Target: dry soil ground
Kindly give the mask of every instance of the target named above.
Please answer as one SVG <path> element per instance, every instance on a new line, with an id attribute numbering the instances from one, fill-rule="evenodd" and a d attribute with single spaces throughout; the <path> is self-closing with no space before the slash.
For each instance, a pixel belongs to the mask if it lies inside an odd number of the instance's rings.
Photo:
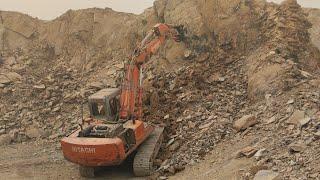
<path id="1" fill-rule="evenodd" d="M 9 145 L 0 149 L 0 179 L 12 179 L 16 180 L 21 179 L 33 179 L 37 180 L 48 179 L 86 179 L 79 176 L 77 164 L 75 165 L 63 159 L 62 153 L 56 143 L 49 143 L 42 141 L 29 143 Z M 206 158 L 203 162 L 189 167 L 184 171 L 169 178 L 173 180 L 204 179 L 237 179 L 237 178 L 241 172 L 249 168 L 254 164 L 252 160 L 246 158 L 242 159 L 234 159 L 234 148 L 240 149 L 249 144 L 253 139 L 249 137 L 246 142 L 242 142 L 235 140 L 229 143 L 222 143 L 209 155 Z M 104 168 L 99 171 L 96 179 L 112 179 L 116 180 L 129 179 L 147 179 L 145 178 L 137 178 L 133 177 L 132 172 L 129 165 L 131 162 L 127 162 L 124 166 L 109 168 Z"/>
<path id="2" fill-rule="evenodd" d="M 0 151 L 1 155 L 0 160 L 0 179 L 34 179 L 38 180 L 47 179 L 85 179 L 80 177 L 77 166 L 71 163 L 64 160 L 61 150 L 57 150 L 56 143 L 50 144 L 43 142 L 34 142 L 30 143 L 11 145 L 1 148 Z M 116 167 L 118 168 L 107 169 L 103 169 L 98 175 L 98 179 L 127 179 L 133 176 L 128 169 L 127 171 L 128 167 Z"/>

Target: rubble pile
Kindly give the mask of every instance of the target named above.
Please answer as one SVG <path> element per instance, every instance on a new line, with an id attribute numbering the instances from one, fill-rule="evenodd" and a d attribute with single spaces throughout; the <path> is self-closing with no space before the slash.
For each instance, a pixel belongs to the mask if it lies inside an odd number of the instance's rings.
<path id="1" fill-rule="evenodd" d="M 79 90 L 78 81 L 73 78 L 78 73 L 67 69 L 62 68 L 60 69 L 52 69 L 50 73 L 49 71 L 43 72 L 39 71 L 39 73 L 33 75 L 29 75 L 28 72 L 19 71 L 19 81 L 12 81 L 3 88 L 1 90 L 1 102 L 11 102 L 6 104 L 3 103 L 1 109 L 1 129 L 9 134 L 13 133 L 12 141 L 17 142 L 21 142 L 31 138 L 42 138 L 55 139 L 63 135 L 62 130 L 64 128 L 71 130 L 72 129 L 69 125 L 73 124 L 75 129 L 78 123 L 77 120 L 80 114 L 78 114 L 79 109 L 80 97 L 81 97 L 79 93 L 74 93 L 75 90 Z M 12 72 L 3 72 L 4 75 L 12 74 Z"/>
<path id="2" fill-rule="evenodd" d="M 154 77 L 153 84 L 158 98 L 154 98 L 161 108 L 155 105 L 156 111 L 151 111 L 148 118 L 156 121 L 162 119 L 167 128 L 167 143 L 163 147 L 163 155 L 159 171 L 173 174 L 183 169 L 184 165 L 197 163 L 209 152 L 213 150 L 216 144 L 223 140 L 224 143 L 236 136 L 255 135 L 260 144 L 264 144 L 266 133 L 274 140 L 259 148 L 264 149 L 268 148 L 269 157 L 257 162 L 257 166 L 264 166 L 282 173 L 282 177 L 291 178 L 318 177 L 317 168 L 312 168 L 308 165 L 300 166 L 306 168 L 307 175 L 299 172 L 293 167 L 283 170 L 290 165 L 290 160 L 283 164 L 281 158 L 293 158 L 286 154 L 277 155 L 279 148 L 287 150 L 281 137 L 288 134 L 286 130 L 288 125 L 285 120 L 298 110 L 310 111 L 308 117 L 303 116 L 297 124 L 309 124 L 313 118 L 315 124 L 310 123 L 311 133 L 300 138 L 310 137 L 309 142 L 314 148 L 318 147 L 314 133 L 317 132 L 319 107 L 319 93 L 317 89 L 319 81 L 317 77 L 319 70 L 315 70 L 314 75 L 308 72 L 313 64 L 319 65 L 319 57 L 307 58 L 313 56 L 313 46 L 310 42 L 308 30 L 310 25 L 300 6 L 294 1 L 287 1 L 282 4 L 260 11 L 262 25 L 259 29 L 263 32 L 260 36 L 261 41 L 254 51 L 245 54 L 241 52 L 233 54 L 233 49 L 220 51 L 221 46 L 214 50 L 215 54 L 209 57 L 202 54 L 197 56 L 183 68 L 179 68 L 175 71 L 161 74 Z M 311 150 L 303 161 L 317 154 L 315 150 Z M 289 125 L 291 129 L 291 136 L 295 136 L 294 129 L 300 127 Z M 292 137 L 290 143 L 294 144 L 299 142 L 298 138 Z M 274 142 L 278 140 L 281 145 Z M 275 127 L 275 122 L 279 123 Z M 259 150 L 258 148 L 253 155 Z"/>
<path id="3" fill-rule="evenodd" d="M 38 58 L 31 53 L 28 57 L 24 56 L 20 56 L 14 64 L 9 63 L 14 56 L 4 58 L 4 63 L 0 72 L 1 90 L 0 88 L 1 98 L 1 102 L 8 102 L 6 103 L 1 103 L 0 116 L 1 114 L 0 129 L 1 134 L 14 134 L 11 139 L 11 142 L 20 142 L 27 141 L 31 139 L 46 139 L 55 142 L 64 136 L 76 129 L 82 118 L 88 115 L 86 103 L 86 97 L 100 89 L 108 87 L 117 87 L 115 82 L 117 75 L 110 75 L 110 73 L 120 73 L 122 64 L 111 60 L 109 70 L 105 71 L 113 80 L 106 78 L 101 81 L 95 81 L 89 80 L 89 74 L 93 71 L 84 72 L 71 68 L 67 63 L 60 59 L 54 62 L 43 63 L 44 59 Z M 83 107 L 86 114 L 81 114 Z"/>
<path id="4" fill-rule="evenodd" d="M 200 161 L 204 156 L 214 148 L 214 145 L 224 138 L 229 137 L 233 134 L 232 123 L 235 119 L 241 117 L 242 113 L 241 110 L 247 106 L 247 96 L 246 75 L 244 71 L 244 60 L 238 59 L 232 62 L 218 64 L 209 58 L 206 61 L 192 65 L 177 69 L 177 71 L 169 73 L 165 75 L 156 75 L 154 80 L 159 83 L 154 87 L 160 90 L 157 93 L 159 97 L 158 106 L 152 107 L 159 109 L 156 111 L 151 111 L 147 119 L 151 120 L 155 123 L 163 122 L 167 128 L 167 143 L 164 148 L 166 151 L 163 155 L 164 161 L 168 158 L 171 160 L 163 162 L 161 168 L 166 171 L 167 170 L 173 173 L 182 167 L 187 164 L 193 164 Z"/>
<path id="5" fill-rule="evenodd" d="M 56 141 L 77 127 L 81 118 L 81 104 L 85 102 L 88 95 L 103 87 L 116 87 L 116 78 L 123 67 L 122 62 L 126 57 L 126 48 L 131 50 L 134 44 L 130 44 L 130 39 L 135 39 L 136 28 L 118 28 L 132 25 L 130 24 L 140 22 L 139 16 L 115 12 L 110 9 L 87 9 L 89 10 L 69 11 L 60 17 L 52 21 L 46 22 L 18 13 L 6 12 L 1 12 L 0 33 L 1 38 L 0 89 L 1 96 L 0 121 L 0 134 L 14 134 L 10 142 L 21 142 L 26 140 L 43 138 Z M 123 44 L 122 38 L 127 38 L 127 42 Z M 107 18 L 109 23 L 104 24 Z M 94 73 L 101 70 L 103 73 Z M 121 24 L 118 22 L 127 22 Z"/>
<path id="6" fill-rule="evenodd" d="M 317 154 L 316 150 L 319 146 L 318 140 L 319 124 L 319 92 L 317 89 L 319 86 L 319 81 L 312 78 L 308 78 L 305 83 L 298 83 L 294 90 L 288 91 L 283 94 L 270 94 L 266 95 L 265 100 L 256 104 L 249 109 L 249 112 L 254 110 L 256 115 L 259 119 L 259 122 L 249 131 L 245 131 L 237 135 L 244 139 L 251 136 L 256 137 L 256 142 L 252 144 L 251 148 L 255 149 L 254 155 L 248 157 L 256 159 L 256 167 L 266 166 L 265 168 L 281 173 L 281 177 L 291 179 L 307 179 L 319 177 L 319 170 L 314 163 L 318 163 Z M 259 151 L 263 151 L 263 153 L 258 153 Z"/>
<path id="7" fill-rule="evenodd" d="M 145 31 L 157 22 L 184 25 L 187 30 L 187 36 L 183 43 L 177 44 L 170 42 L 145 66 L 145 105 L 144 114 L 148 122 L 165 125 L 165 141 L 156 160 L 159 174 L 171 175 L 184 169 L 185 165 L 192 165 L 199 162 L 220 143 L 227 143 L 236 137 L 244 140 L 249 136 L 255 136 L 255 142 L 250 146 L 240 150 L 234 158 L 253 158 L 259 171 L 255 173 L 245 172 L 241 175 L 247 178 L 257 178 L 265 174 L 293 179 L 319 178 L 318 159 L 320 108 L 319 50 L 313 45 L 317 28 L 312 28 L 307 16 L 295 0 L 288 0 L 279 5 L 258 0 L 250 1 L 232 0 L 198 1 L 190 0 L 157 0 L 153 8 L 147 9 L 142 15 L 135 15 L 115 12 L 110 9 L 91 9 L 68 12 L 53 21 L 45 22 L 24 15 L 1 11 L 0 40 L 1 57 L 0 63 L 0 145 L 35 140 L 42 140 L 55 142 L 76 128 L 81 118 L 81 104 L 85 104 L 86 98 L 99 89 L 118 86 L 123 69 L 124 62 L 137 42 L 145 35 Z M 21 18 L 22 26 L 13 23 L 16 18 Z M 191 13 L 183 10 L 189 7 L 193 8 Z M 317 22 L 315 17 L 311 22 Z"/>

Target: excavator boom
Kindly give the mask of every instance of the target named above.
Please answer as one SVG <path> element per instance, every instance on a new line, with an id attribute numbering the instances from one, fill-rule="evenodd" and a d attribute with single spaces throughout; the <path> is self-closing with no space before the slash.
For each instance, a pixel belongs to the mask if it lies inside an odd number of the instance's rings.
<path id="1" fill-rule="evenodd" d="M 159 23 L 152 28 L 147 35 L 141 42 L 134 51 L 131 58 L 126 67 L 126 72 L 121 89 L 120 104 L 120 119 L 126 120 L 130 120 L 141 119 L 142 115 L 142 98 L 143 94 L 142 81 L 142 72 L 143 66 L 150 58 L 154 54 L 158 51 L 160 47 L 164 44 L 167 39 L 171 38 L 177 42 L 181 41 L 182 34 L 180 30 L 179 32 L 180 27 L 175 27 L 170 25 L 164 24 Z"/>

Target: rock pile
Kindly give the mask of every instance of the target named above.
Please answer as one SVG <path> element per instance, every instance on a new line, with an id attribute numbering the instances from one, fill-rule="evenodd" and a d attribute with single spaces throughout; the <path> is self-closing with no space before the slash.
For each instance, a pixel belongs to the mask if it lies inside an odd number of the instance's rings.
<path id="1" fill-rule="evenodd" d="M 220 64 L 218 65 L 205 67 L 204 64 L 214 64 L 213 60 L 208 60 L 200 64 L 185 67 L 164 76 L 155 76 L 153 81 L 161 83 L 156 85 L 159 101 L 160 108 L 156 111 L 152 111 L 147 118 L 155 123 L 163 122 L 167 127 L 167 144 L 162 148 L 166 149 L 162 157 L 163 163 L 160 169 L 165 171 L 167 170 L 171 173 L 181 169 L 184 165 L 198 162 L 209 152 L 213 149 L 215 144 L 225 137 L 230 137 L 233 133 L 232 126 L 232 122 L 243 114 L 240 112 L 246 105 L 246 87 L 245 83 L 246 79 L 245 73 L 242 71 L 243 65 L 243 61 L 236 61 L 230 64 Z M 218 78 L 210 78 L 214 73 Z"/>
<path id="2" fill-rule="evenodd" d="M 282 138 L 286 132 L 287 126 L 292 129 L 304 127 L 311 122 L 312 118 L 298 110 L 295 114 L 293 109 L 301 109 L 296 106 L 310 106 L 305 108 L 312 111 L 312 117 L 318 111 L 319 107 L 318 93 L 314 81 L 318 82 L 317 78 L 307 72 L 308 68 L 304 63 L 309 60 L 303 56 L 309 53 L 313 53 L 308 32 L 310 25 L 300 6 L 294 1 L 287 1 L 279 6 L 272 6 L 260 12 L 263 24 L 261 37 L 269 37 L 265 40 L 262 40 L 255 50 L 247 54 L 238 53 L 232 55 L 233 50 L 226 54 L 218 49 L 215 54 L 202 61 L 201 54 L 192 59 L 182 67 L 172 72 L 165 72 L 152 78 L 154 90 L 152 94 L 158 94 L 158 102 L 162 107 L 151 111 L 148 120 L 161 121 L 167 126 L 167 142 L 163 148 L 163 153 L 159 160 L 160 167 L 158 171 L 172 174 L 183 169 L 184 165 L 197 163 L 209 152 L 214 149 L 214 145 L 223 140 L 224 143 L 234 136 L 240 134 L 244 138 L 248 135 L 255 135 L 258 141 L 264 144 L 266 134 L 272 139 L 280 142 L 287 141 Z M 309 168 L 308 175 L 303 175 L 291 169 L 286 174 L 281 166 L 288 167 L 277 161 L 286 156 L 275 153 L 283 148 L 273 141 L 269 141 L 265 146 L 261 145 L 252 151 L 246 151 L 244 156 L 257 159 L 257 166 L 266 165 L 266 167 L 276 172 L 277 176 L 279 171 L 286 178 L 316 176 L 317 168 Z M 300 143 L 285 148 L 287 152 L 301 151 Z M 310 135 L 314 147 L 318 146 L 314 139 L 315 135 Z M 307 95 L 303 93 L 306 87 L 310 88 Z M 316 152 L 310 152 L 309 157 L 313 156 Z M 292 115 L 292 121 L 286 121 Z M 319 59 L 314 59 L 319 65 Z M 299 42 L 293 43 L 297 38 Z M 298 140 L 293 137 L 294 141 Z M 319 73 L 318 69 L 315 73 Z"/>

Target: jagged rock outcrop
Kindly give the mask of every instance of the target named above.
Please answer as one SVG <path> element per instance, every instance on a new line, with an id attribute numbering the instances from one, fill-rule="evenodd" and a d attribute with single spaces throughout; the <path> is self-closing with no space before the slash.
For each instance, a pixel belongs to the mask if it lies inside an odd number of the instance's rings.
<path id="1" fill-rule="evenodd" d="M 314 45 L 319 49 L 320 49 L 320 16 L 320 10 L 318 9 L 305 9 L 305 11 L 308 15 L 308 20 L 312 23 L 312 27 L 309 31 L 311 36 L 311 39 Z"/>

